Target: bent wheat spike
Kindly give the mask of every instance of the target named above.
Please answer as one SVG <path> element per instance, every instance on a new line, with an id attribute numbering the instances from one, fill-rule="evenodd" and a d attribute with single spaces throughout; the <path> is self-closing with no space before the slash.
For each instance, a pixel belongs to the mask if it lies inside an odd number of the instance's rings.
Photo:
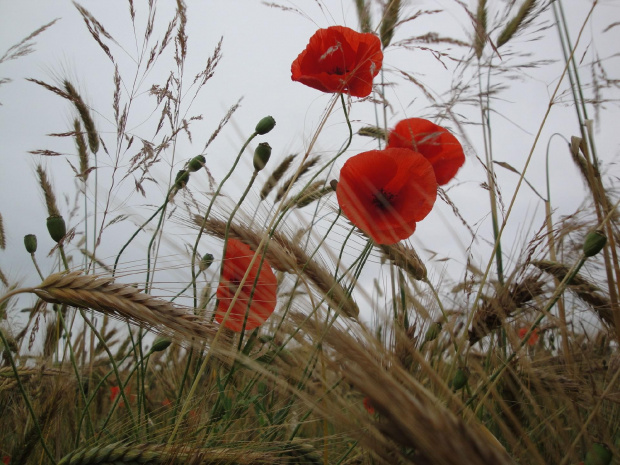
<path id="1" fill-rule="evenodd" d="M 112 316 L 127 319 L 143 327 L 149 327 L 163 333 L 175 333 L 187 340 L 194 338 L 209 340 L 215 335 L 217 328 L 206 320 L 166 301 L 149 295 L 130 285 L 114 283 L 114 278 L 89 275 L 84 275 L 80 272 L 52 274 L 39 285 L 31 290 L 41 299 L 51 303 L 65 304 L 76 307 L 93 309 Z"/>
<path id="2" fill-rule="evenodd" d="M 292 274 L 303 274 L 321 291 L 332 307 L 337 309 L 349 317 L 356 318 L 359 312 L 357 305 L 343 287 L 336 281 L 331 273 L 309 258 L 305 251 L 281 234 L 275 233 L 267 249 L 265 258 L 276 270 Z M 254 231 L 232 222 L 228 235 L 243 242 L 255 251 L 261 242 L 261 236 Z M 226 222 L 209 217 L 205 224 L 205 230 L 217 237 L 225 238 Z M 203 225 L 203 216 L 195 215 L 194 220 L 195 224 Z"/>

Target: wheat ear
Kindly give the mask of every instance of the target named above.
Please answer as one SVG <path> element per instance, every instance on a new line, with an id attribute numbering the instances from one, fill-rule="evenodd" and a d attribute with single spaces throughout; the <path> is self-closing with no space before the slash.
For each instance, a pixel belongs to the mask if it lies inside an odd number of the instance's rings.
<path id="1" fill-rule="evenodd" d="M 198 316 L 165 300 L 151 296 L 130 285 L 114 283 L 113 278 L 100 276 L 84 275 L 80 272 L 52 274 L 38 286 L 32 289 L 36 295 L 46 302 L 64 304 L 81 308 L 90 308 L 115 317 L 126 319 L 143 327 L 151 328 L 163 333 L 174 333 L 188 340 L 197 338 L 203 341 L 212 339 L 217 331 L 217 327 Z"/>

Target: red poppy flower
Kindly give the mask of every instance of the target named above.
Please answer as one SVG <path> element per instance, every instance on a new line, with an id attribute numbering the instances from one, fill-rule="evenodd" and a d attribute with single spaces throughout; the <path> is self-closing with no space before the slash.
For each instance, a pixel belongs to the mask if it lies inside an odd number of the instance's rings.
<path id="1" fill-rule="evenodd" d="M 465 158 L 462 146 L 456 138 L 444 128 L 422 118 L 411 118 L 399 122 L 389 136 L 388 148 L 408 148 L 420 153 L 427 158 L 433 167 L 438 184 L 443 185 L 450 181 L 456 174 L 460 167 L 464 164 Z"/>
<path id="2" fill-rule="evenodd" d="M 245 330 L 252 330 L 265 322 L 275 309 L 276 301 L 277 280 L 271 268 L 265 259 L 259 273 L 260 255 L 252 266 L 240 293 L 225 322 L 225 327 L 238 332 L 242 330 L 246 312 L 248 313 Z M 254 253 L 247 245 L 235 239 L 229 239 L 227 245 L 221 280 L 216 293 L 219 303 L 215 316 L 216 321 L 222 322 L 242 279 L 248 269 Z"/>
<path id="3" fill-rule="evenodd" d="M 383 57 L 380 38 L 370 33 L 359 33 L 349 28 L 341 26 L 333 26 L 326 29 L 319 29 L 311 38 L 306 48 L 291 65 L 292 81 L 297 81 L 320 91 L 332 93 L 343 92 L 356 97 L 366 97 L 371 93 L 373 79 L 381 69 Z"/>
<path id="4" fill-rule="evenodd" d="M 4 455 L 2 459 L 2 463 L 5 465 L 9 465 L 11 461 L 11 457 L 7 455 Z"/>
<path id="5" fill-rule="evenodd" d="M 377 150 L 361 153 L 351 158 L 345 163 L 340 172 L 340 178 L 336 192 L 340 207 L 349 220 L 379 244 L 393 244 L 410 236 L 415 230 L 416 222 L 420 221 L 431 211 L 437 195 L 437 185 L 431 164 L 420 154 L 407 149 L 394 148 L 383 150 Z"/>
<path id="6" fill-rule="evenodd" d="M 113 402 L 120 394 L 120 387 L 118 386 L 111 386 L 110 389 L 110 401 Z M 131 387 L 130 386 L 126 386 L 124 390 L 125 396 L 129 397 L 130 402 L 136 399 L 136 395 L 130 396 Z M 121 407 L 125 406 L 124 405 L 124 401 L 120 400 L 118 404 Z"/>
<path id="7" fill-rule="evenodd" d="M 368 413 L 372 415 L 373 414 L 375 413 L 375 409 L 369 397 L 367 395 L 363 400 L 363 404 Z"/>
<path id="8" fill-rule="evenodd" d="M 538 341 L 539 340 L 539 336 L 538 329 L 534 329 L 527 342 L 528 346 L 534 346 Z M 522 327 L 521 329 L 520 327 L 518 334 L 520 339 L 523 339 L 529 330 L 529 328 L 527 327 Z"/>

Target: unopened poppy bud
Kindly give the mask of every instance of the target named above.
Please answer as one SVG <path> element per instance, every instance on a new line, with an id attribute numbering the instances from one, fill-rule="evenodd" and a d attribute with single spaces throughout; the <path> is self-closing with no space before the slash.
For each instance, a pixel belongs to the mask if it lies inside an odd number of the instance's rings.
<path id="1" fill-rule="evenodd" d="M 585 465 L 606 465 L 610 464 L 612 459 L 613 455 L 611 451 L 607 445 L 602 443 L 594 443 L 591 448 L 586 455 L 585 461 Z"/>
<path id="2" fill-rule="evenodd" d="M 255 150 L 254 154 L 253 163 L 255 170 L 258 171 L 262 170 L 266 165 L 269 160 L 271 153 L 272 149 L 268 143 L 264 142 L 259 144 Z"/>
<path id="3" fill-rule="evenodd" d="M 29 234 L 24 236 L 24 244 L 26 249 L 28 253 L 32 254 L 36 252 L 37 248 L 37 239 L 36 235 L 32 234 Z"/>
<path id="4" fill-rule="evenodd" d="M 154 342 L 151 351 L 154 352 L 160 352 L 165 350 L 170 346 L 172 341 L 170 339 L 162 337 L 157 337 Z"/>
<path id="5" fill-rule="evenodd" d="M 66 225 L 64 220 L 62 216 L 56 215 L 48 217 L 47 222 L 47 228 L 50 235 L 53 240 L 57 243 L 61 241 L 66 234 Z"/>
<path id="6" fill-rule="evenodd" d="M 177 174 L 175 180 L 175 186 L 180 189 L 184 188 L 188 182 L 189 180 L 190 174 L 188 171 L 184 170 L 180 170 Z"/>
<path id="7" fill-rule="evenodd" d="M 210 267 L 214 260 L 214 256 L 212 254 L 208 253 L 204 255 L 200 261 L 199 266 L 200 271 L 204 271 Z"/>
<path id="8" fill-rule="evenodd" d="M 440 333 L 442 328 L 442 324 L 439 322 L 433 322 L 428 328 L 425 335 L 425 341 L 432 341 L 436 339 Z"/>
<path id="9" fill-rule="evenodd" d="M 454 377 L 450 384 L 450 385 L 455 392 L 461 389 L 466 385 L 469 378 L 470 371 L 466 368 L 459 368 L 456 372 Z"/>
<path id="10" fill-rule="evenodd" d="M 266 116 L 260 120 L 256 126 L 255 131 L 258 135 L 263 135 L 268 133 L 275 127 L 276 123 L 275 119 L 271 116 Z"/>
<path id="11" fill-rule="evenodd" d="M 205 165 L 206 161 L 205 157 L 202 155 L 198 155 L 190 160 L 188 165 L 188 169 L 190 172 L 194 172 L 198 171 Z"/>
<path id="12" fill-rule="evenodd" d="M 607 240 L 606 236 L 603 232 L 599 230 L 595 230 L 587 234 L 584 243 L 583 250 L 586 257 L 590 257 L 594 256 L 600 252 L 606 244 Z"/>

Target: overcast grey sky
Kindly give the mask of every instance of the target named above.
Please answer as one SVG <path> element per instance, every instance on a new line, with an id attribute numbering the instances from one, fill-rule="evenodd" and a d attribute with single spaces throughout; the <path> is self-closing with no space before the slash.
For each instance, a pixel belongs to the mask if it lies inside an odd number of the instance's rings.
<path id="1" fill-rule="evenodd" d="M 35 53 L 0 65 L 0 77 L 13 79 L 0 87 L 0 206 L 7 238 L 7 250 L 0 252 L 0 268 L 13 279 L 32 285 L 38 281 L 21 241 L 25 234 L 37 233 L 44 273 L 51 271 L 51 260 L 43 257 L 53 245 L 45 230 L 46 213 L 33 168 L 40 160 L 50 170 L 58 196 L 70 195 L 69 205 L 73 205 L 75 191 L 73 173 L 63 157 L 43 159 L 27 152 L 44 148 L 66 153 L 68 159 L 75 160 L 73 142 L 44 135 L 70 131 L 74 111 L 67 102 L 25 79 L 30 77 L 57 84 L 57 78 L 71 78 L 95 113 L 95 122 L 105 143 L 113 147 L 116 131 L 112 118 L 113 66 L 91 37 L 71 1 L 0 0 L 0 54 L 49 20 L 61 19 L 36 39 Z M 215 73 L 187 114 L 205 117 L 192 127 L 193 144 L 184 137 L 174 160 L 173 174 L 187 159 L 199 153 L 227 109 L 243 97 L 242 105 L 233 119 L 207 151 L 207 164 L 218 181 L 234 156 L 259 119 L 270 113 L 277 121 L 277 128 L 265 138 L 274 149 L 274 164 L 288 154 L 302 152 L 307 146 L 331 96 L 290 81 L 290 66 L 317 28 L 340 24 L 359 29 L 353 1 L 340 0 L 283 2 L 304 14 L 282 11 L 252 0 L 187 1 L 189 46 L 186 73 L 190 78 L 202 69 L 223 36 L 223 58 Z M 497 113 L 493 117 L 495 159 L 521 170 L 562 69 L 562 57 L 555 28 L 514 38 L 514 49 L 532 53 L 531 60 L 558 61 L 538 69 L 521 68 L 525 80 L 496 80 L 508 87 L 493 106 Z M 399 84 L 388 89 L 387 96 L 392 105 L 387 114 L 389 128 L 405 117 L 434 115 L 435 111 L 416 86 L 404 83 L 397 70 L 407 70 L 443 99 L 459 74 L 456 61 L 444 59 L 445 67 L 428 52 L 395 47 L 387 49 L 384 60 L 385 80 Z M 481 238 L 492 239 L 487 192 L 479 185 L 487 180 L 477 157 L 484 158 L 478 110 L 460 105 L 455 108 L 470 125 L 466 126 L 472 146 L 466 145 L 467 163 L 448 187 L 450 197 Z M 457 266 L 448 269 L 458 281 L 472 237 L 441 201 L 420 225 L 410 241 L 430 258 L 431 275 L 437 278 L 448 268 L 443 259 L 450 257 Z M 605 0 L 597 8 L 576 55 L 582 61 L 584 80 L 590 80 L 588 64 L 598 52 L 611 79 L 618 79 L 620 26 L 604 32 L 607 25 L 620 18 L 620 1 Z M 411 15 L 421 9 L 447 11 L 406 23 L 397 30 L 394 42 L 434 30 L 467 41 L 472 29 L 471 20 L 454 1 L 404 1 L 404 15 Z M 85 1 L 81 2 L 122 46 L 112 48 L 124 80 L 130 80 L 140 44 L 134 37 L 126 0 Z M 557 137 L 552 143 L 552 195 L 558 215 L 573 213 L 586 193 L 562 141 Z M 526 177 L 541 193 L 545 192 L 544 152 L 551 134 L 561 132 L 567 139 L 579 132 L 568 97 L 553 108 Z M 542 225 L 544 206 L 524 185 L 505 235 L 506 253 L 518 254 L 520 245 Z M 595 122 L 596 142 L 609 182 L 618 180 L 618 101 L 609 102 Z M 163 85 L 173 64 L 169 58 L 146 77 L 129 123 L 131 132 L 147 139 L 160 115 L 146 92 L 154 82 Z M 316 153 L 330 157 L 346 139 L 347 131 L 338 106 L 316 146 Z M 112 205 L 122 213 L 121 205 L 137 206 L 124 212 L 135 213 L 142 204 L 159 205 L 165 187 L 149 185 L 147 200 L 129 190 L 118 191 Z M 584 0 L 565 0 L 573 41 L 591 4 Z M 375 122 L 374 106 L 369 102 L 357 103 L 355 98 L 351 113 L 354 130 Z M 158 2 L 155 36 L 162 36 L 173 13 L 175 1 Z M 507 206 L 519 177 L 497 167 L 504 202 Z M 338 169 L 349 155 L 375 148 L 374 141 L 356 135 L 350 150 L 337 164 Z M 490 247 L 482 240 L 473 247 L 478 266 L 486 264 Z M 249 153 L 241 164 L 245 167 L 228 188 L 243 184 L 251 163 Z M 100 179 L 110 174 L 112 161 L 100 153 Z M 147 2 L 135 2 L 139 28 L 143 28 Z M 107 243 L 103 253 L 113 254 L 129 234 Z M 171 166 L 159 166 L 155 173 L 161 183 L 166 181 Z M 450 54 L 461 59 L 467 55 L 467 49 L 451 47 Z M 553 18 L 549 10 L 535 24 L 550 24 Z M 64 199 L 60 210 L 69 213 Z M 618 99 L 611 91 L 605 97 Z"/>

